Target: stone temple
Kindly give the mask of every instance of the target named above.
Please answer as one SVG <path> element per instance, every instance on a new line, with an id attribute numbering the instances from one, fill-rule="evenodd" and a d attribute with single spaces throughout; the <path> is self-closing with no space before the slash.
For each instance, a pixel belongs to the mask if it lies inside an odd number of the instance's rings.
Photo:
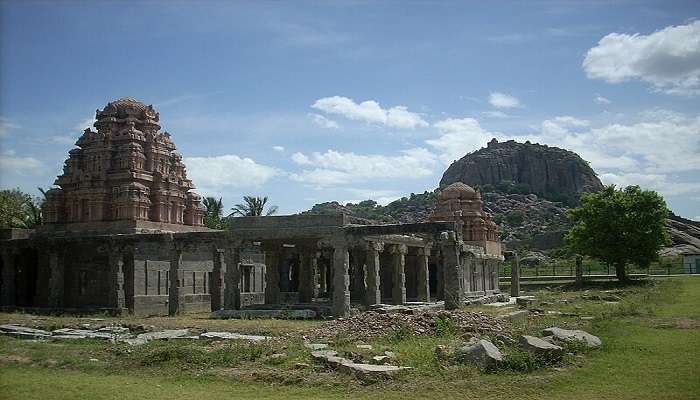
<path id="1" fill-rule="evenodd" d="M 352 307 L 365 308 L 381 303 L 396 304 L 444 301 L 445 308 L 453 309 L 474 298 L 499 294 L 498 270 L 504 258 L 495 223 L 483 211 L 479 192 L 459 182 L 443 189 L 428 223 L 359 226 L 347 215 L 301 215 L 235 218 L 228 231 L 211 230 L 202 226 L 203 209 L 170 134 L 160 131 L 158 112 L 133 98 L 123 98 L 109 103 L 96 113 L 95 130 L 86 129 L 67 158 L 64 170 L 48 193 L 44 211 L 45 224 L 32 231 L 5 230 L 0 237 L 0 305 L 4 309 L 33 309 L 53 311 L 101 311 L 147 315 L 172 315 L 189 311 L 312 309 L 337 316 L 346 315 Z"/>

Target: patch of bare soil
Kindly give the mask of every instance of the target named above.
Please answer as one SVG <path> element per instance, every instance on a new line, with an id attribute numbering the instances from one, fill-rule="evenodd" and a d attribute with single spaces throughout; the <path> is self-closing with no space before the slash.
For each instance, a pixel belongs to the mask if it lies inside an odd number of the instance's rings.
<path id="1" fill-rule="evenodd" d="M 371 338 L 376 338 L 399 332 L 406 335 L 425 336 L 432 336 L 448 329 L 462 336 L 476 336 L 507 333 L 510 329 L 510 325 L 506 322 L 497 319 L 484 313 L 456 310 L 454 311 L 444 311 L 428 312 L 417 314 L 381 313 L 370 311 L 362 313 L 346 318 L 341 318 L 328 322 L 322 326 L 306 332 L 305 336 L 310 339 L 321 339 L 342 336 L 351 340 L 363 340 Z"/>
<path id="2" fill-rule="evenodd" d="M 12 354 L 0 354 L 0 364 L 20 363 L 21 364 L 31 363 L 32 360 L 29 358 L 24 356 Z"/>
<path id="3" fill-rule="evenodd" d="M 687 329 L 700 329 L 700 320 L 698 320 L 687 318 L 674 318 L 672 319 L 654 320 L 651 325 L 656 328 L 664 328 Z"/>

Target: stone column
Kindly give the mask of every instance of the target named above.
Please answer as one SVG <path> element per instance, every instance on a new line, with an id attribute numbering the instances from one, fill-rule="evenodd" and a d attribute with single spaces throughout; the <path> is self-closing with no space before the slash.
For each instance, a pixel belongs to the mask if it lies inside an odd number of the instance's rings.
<path id="1" fill-rule="evenodd" d="M 576 287 L 582 287 L 584 282 L 583 271 L 583 266 L 582 264 L 583 258 L 581 255 L 577 255 L 576 258 L 576 266 L 575 283 Z"/>
<path id="2" fill-rule="evenodd" d="M 169 278 L 168 312 L 169 316 L 174 316 L 180 313 L 181 309 L 180 300 L 180 283 L 179 274 L 182 262 L 182 258 L 183 250 L 181 245 L 174 243 L 172 243 L 170 259 Z"/>
<path id="3" fill-rule="evenodd" d="M 49 255 L 49 289 L 48 302 L 50 308 L 59 308 L 63 307 L 65 294 L 64 292 L 65 284 L 65 271 L 64 256 L 61 250 L 55 248 L 50 250 Z"/>
<path id="4" fill-rule="evenodd" d="M 518 297 L 520 294 L 520 263 L 519 256 L 516 252 L 512 252 L 512 257 L 511 280 L 510 295 L 513 297 Z"/>
<path id="5" fill-rule="evenodd" d="M 418 301 L 426 302 L 430 302 L 429 272 L 429 258 L 431 249 L 430 245 L 425 247 L 418 248 L 417 266 L 418 269 L 417 274 L 417 291 Z"/>
<path id="6" fill-rule="evenodd" d="M 462 294 L 460 278 L 461 278 L 460 253 L 459 243 L 454 232 L 447 232 L 442 234 L 441 244 L 443 279 L 445 309 L 450 310 L 459 308 L 462 304 Z"/>
<path id="7" fill-rule="evenodd" d="M 392 275 L 393 273 L 392 300 L 392 304 L 403 304 L 406 302 L 405 273 L 405 256 L 407 252 L 407 247 L 404 245 L 395 245 L 391 247 L 392 261 Z"/>
<path id="8" fill-rule="evenodd" d="M 110 290 L 109 294 L 110 298 L 110 306 L 114 308 L 117 312 L 122 313 L 126 307 L 125 303 L 124 276 L 124 252 L 122 248 L 117 245 L 111 245 L 109 251 L 108 257 L 109 273 L 109 282 Z"/>
<path id="9" fill-rule="evenodd" d="M 313 252 L 311 259 L 311 269 L 312 275 L 311 279 L 312 289 L 312 298 L 319 298 L 319 262 L 320 252 Z"/>
<path id="10" fill-rule="evenodd" d="M 224 252 L 225 262 L 224 285 L 224 309 L 240 309 L 241 305 L 241 296 L 240 283 L 241 279 L 240 268 L 240 249 L 237 247 L 230 247 Z"/>
<path id="11" fill-rule="evenodd" d="M 319 295 L 322 294 L 327 295 L 328 290 L 327 285 L 327 270 L 328 266 L 324 258 L 324 261 L 320 263 L 317 262 L 318 273 L 319 279 Z"/>
<path id="12" fill-rule="evenodd" d="M 315 280 L 314 275 L 314 268 L 315 252 L 305 249 L 301 249 L 300 259 L 299 282 L 298 289 L 299 301 L 302 303 L 311 303 L 314 295 Z"/>
<path id="13" fill-rule="evenodd" d="M 16 298 L 16 283 L 15 281 L 16 277 L 15 254 L 11 249 L 6 249 L 2 253 L 3 268 L 2 271 L 2 287 L 0 288 L 2 295 L 1 302 L 0 304 L 4 306 L 14 306 Z"/>
<path id="14" fill-rule="evenodd" d="M 279 304 L 280 300 L 279 269 L 278 271 L 279 257 L 279 252 L 273 248 L 269 250 L 265 250 L 265 263 L 266 267 L 265 272 L 265 304 Z"/>
<path id="15" fill-rule="evenodd" d="M 342 317 L 347 315 L 350 311 L 349 270 L 349 255 L 347 242 L 343 240 L 337 240 L 333 245 L 334 249 L 332 266 L 333 270 L 333 283 L 332 306 L 333 315 L 336 317 Z"/>
<path id="16" fill-rule="evenodd" d="M 225 260 L 225 250 L 215 247 L 213 249 L 213 266 L 210 281 L 211 311 L 213 312 L 222 309 L 225 303 L 224 299 L 225 287 L 224 272 L 226 267 Z"/>
<path id="17" fill-rule="evenodd" d="M 366 305 L 381 304 L 380 273 L 380 254 L 378 254 L 384 250 L 384 244 L 381 242 L 367 242 L 367 253 L 365 259 L 365 263 L 366 269 L 365 274 L 366 300 Z"/>

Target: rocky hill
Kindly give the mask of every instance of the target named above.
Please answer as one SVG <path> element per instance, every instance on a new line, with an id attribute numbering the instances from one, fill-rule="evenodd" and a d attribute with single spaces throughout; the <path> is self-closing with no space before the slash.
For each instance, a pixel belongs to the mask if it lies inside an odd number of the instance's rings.
<path id="1" fill-rule="evenodd" d="M 513 141 L 499 142 L 494 138 L 486 147 L 465 156 L 451 164 L 444 174 L 439 185 L 443 187 L 455 182 L 463 182 L 469 185 L 481 187 L 484 192 L 496 191 L 528 194 L 532 193 L 549 200 L 562 202 L 569 205 L 577 204 L 582 193 L 599 191 L 604 187 L 588 163 L 575 153 L 562 149 L 528 142 L 520 143 Z"/>

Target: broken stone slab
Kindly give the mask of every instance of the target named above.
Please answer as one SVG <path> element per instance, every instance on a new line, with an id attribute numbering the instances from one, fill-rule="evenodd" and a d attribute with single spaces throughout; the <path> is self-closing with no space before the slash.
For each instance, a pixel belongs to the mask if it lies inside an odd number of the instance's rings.
<path id="1" fill-rule="evenodd" d="M 83 338 L 105 340 L 111 340 L 115 338 L 115 336 L 109 333 L 99 332 L 91 330 L 83 329 L 79 329 L 63 328 L 52 331 L 52 335 L 67 336 L 72 336 L 75 338 Z"/>
<path id="2" fill-rule="evenodd" d="M 176 329 L 174 330 L 167 330 L 152 332 L 143 333 L 136 336 L 136 339 L 140 339 L 148 341 L 153 340 L 165 340 L 189 335 L 189 329 Z"/>
<path id="3" fill-rule="evenodd" d="M 410 369 L 410 367 L 403 367 L 391 365 L 380 365 L 357 363 L 342 357 L 338 357 L 336 351 L 330 350 L 311 351 L 312 358 L 325 363 L 341 371 L 353 374 L 361 380 L 384 378 L 390 377 L 396 373 Z"/>
<path id="4" fill-rule="evenodd" d="M 51 332 L 40 329 L 30 328 L 26 326 L 11 324 L 6 324 L 4 325 L 0 325 L 0 332 L 6 335 L 10 335 L 23 338 L 29 338 L 34 337 L 41 338 L 51 336 Z"/>
<path id="5" fill-rule="evenodd" d="M 489 341 L 481 339 L 475 344 L 457 349 L 455 353 L 455 358 L 462 363 L 472 363 L 483 369 L 490 368 L 496 366 L 499 362 L 503 361 L 503 357 L 499 349 L 494 344 Z"/>
<path id="6" fill-rule="evenodd" d="M 210 318 L 219 319 L 252 319 L 259 318 L 300 319 L 314 319 L 319 315 L 316 311 L 309 309 L 258 309 L 256 310 L 219 310 L 212 313 Z"/>
<path id="7" fill-rule="evenodd" d="M 120 342 L 128 344 L 134 346 L 138 346 L 146 344 L 149 341 L 143 338 L 124 338 L 119 340 Z"/>
<path id="8" fill-rule="evenodd" d="M 518 321 L 525 321 L 529 312 L 528 310 L 516 310 L 503 315 L 498 316 L 497 319 L 505 320 L 513 322 Z"/>
<path id="9" fill-rule="evenodd" d="M 329 347 L 328 344 L 316 343 L 305 343 L 304 346 L 305 347 L 308 349 L 313 350 L 321 350 L 326 349 Z"/>
<path id="10" fill-rule="evenodd" d="M 337 351 L 331 350 L 316 350 L 311 352 L 311 357 L 317 360 L 325 360 L 329 357 L 333 357 L 338 355 Z"/>
<path id="11" fill-rule="evenodd" d="M 222 340 L 242 340 L 254 342 L 259 342 L 266 341 L 272 338 L 267 336 L 251 335 L 241 334 L 229 332 L 205 332 L 207 333 L 202 333 L 199 337 L 203 339 Z"/>
<path id="12" fill-rule="evenodd" d="M 371 358 L 371 362 L 372 364 L 381 365 L 386 364 L 391 358 L 391 357 L 384 355 L 378 355 L 380 356 L 375 356 Z"/>
<path id="13" fill-rule="evenodd" d="M 602 345 L 602 341 L 596 336 L 582 330 L 569 330 L 556 327 L 552 327 L 543 330 L 543 334 L 552 336 L 555 340 L 564 342 L 577 341 L 585 343 L 588 347 L 593 348 L 599 347 Z"/>
<path id="14" fill-rule="evenodd" d="M 360 344 L 356 345 L 357 350 L 358 349 L 365 350 L 372 350 L 373 348 L 373 346 L 372 345 L 364 344 Z"/>
<path id="15" fill-rule="evenodd" d="M 538 300 L 533 296 L 519 296 L 521 297 L 517 297 L 516 301 L 517 305 L 518 305 L 525 308 L 534 306 L 538 304 Z"/>
<path id="16" fill-rule="evenodd" d="M 130 331 L 128 327 L 116 326 L 108 326 L 97 329 L 97 332 L 102 332 L 114 334 L 128 334 Z"/>
<path id="17" fill-rule="evenodd" d="M 563 348 L 559 346 L 549 343 L 543 339 L 532 336 L 522 335 L 519 340 L 520 344 L 522 345 L 523 349 L 532 353 L 540 355 L 544 355 L 553 358 L 560 358 L 563 354 Z"/>

